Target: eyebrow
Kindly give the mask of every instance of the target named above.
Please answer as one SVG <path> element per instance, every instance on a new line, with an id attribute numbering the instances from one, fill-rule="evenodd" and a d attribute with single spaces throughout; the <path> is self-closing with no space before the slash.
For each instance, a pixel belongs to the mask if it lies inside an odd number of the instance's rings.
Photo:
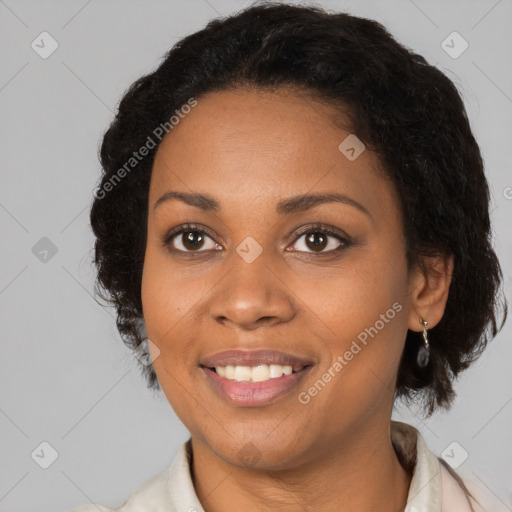
<path id="1" fill-rule="evenodd" d="M 370 213 L 362 204 L 347 196 L 335 192 L 331 193 L 311 194 L 300 195 L 284 199 L 279 201 L 276 207 L 276 212 L 281 215 L 288 215 L 293 213 L 306 211 L 318 205 L 333 202 L 337 202 L 349 205 L 354 207 L 372 218 Z M 221 203 L 211 196 L 200 193 L 191 193 L 172 191 L 166 193 L 155 202 L 154 211 L 159 205 L 172 200 L 177 200 L 206 211 L 221 212 Z"/>

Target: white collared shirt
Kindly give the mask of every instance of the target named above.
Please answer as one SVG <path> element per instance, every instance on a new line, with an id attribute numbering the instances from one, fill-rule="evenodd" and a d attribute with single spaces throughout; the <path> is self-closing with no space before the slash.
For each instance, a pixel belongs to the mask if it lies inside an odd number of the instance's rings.
<path id="1" fill-rule="evenodd" d="M 394 447 L 402 463 L 411 465 L 413 471 L 406 506 L 403 512 L 472 512 L 466 494 L 438 457 L 426 445 L 419 431 L 414 427 L 403 422 L 391 421 L 391 436 Z M 68 512 L 142 512 L 204 512 L 194 488 L 190 468 L 191 443 L 189 438 L 180 447 L 170 467 L 154 476 L 139 486 L 119 508 L 111 508 L 97 504 L 83 505 Z M 470 500 L 475 512 L 493 512 L 484 509 L 472 500 Z M 471 493 L 481 502 L 481 496 L 475 495 L 476 489 L 468 486 Z"/>

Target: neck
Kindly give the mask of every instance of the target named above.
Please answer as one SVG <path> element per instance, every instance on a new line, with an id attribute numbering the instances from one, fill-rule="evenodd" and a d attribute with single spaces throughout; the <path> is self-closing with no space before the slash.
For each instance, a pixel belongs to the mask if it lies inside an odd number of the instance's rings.
<path id="1" fill-rule="evenodd" d="M 212 452 L 206 444 L 192 437 L 192 471 L 196 492 L 206 512 L 222 512 L 233 508 L 258 512 L 279 509 L 295 512 L 311 511 L 340 512 L 357 510 L 363 512 L 398 512 L 405 509 L 411 477 L 400 464 L 391 442 L 389 424 L 387 429 L 360 431 L 335 443 L 325 445 L 323 450 L 315 449 L 315 456 L 305 455 L 304 460 L 292 468 L 282 468 L 269 470 L 256 468 L 243 468 L 227 463 Z"/>

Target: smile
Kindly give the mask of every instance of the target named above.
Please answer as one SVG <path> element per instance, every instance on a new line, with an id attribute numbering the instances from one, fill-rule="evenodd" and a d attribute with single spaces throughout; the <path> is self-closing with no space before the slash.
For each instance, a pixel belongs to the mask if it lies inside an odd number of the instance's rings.
<path id="1" fill-rule="evenodd" d="M 244 407 L 255 407 L 269 404 L 290 393 L 313 367 L 312 365 L 300 366 L 295 369 L 291 366 L 274 365 L 242 366 L 228 365 L 211 368 L 202 366 L 201 369 L 206 376 L 209 385 L 215 393 L 228 403 Z"/>
<path id="2" fill-rule="evenodd" d="M 217 366 L 210 369 L 215 369 L 216 373 L 222 377 L 239 382 L 247 381 L 252 382 L 262 382 L 281 377 L 281 376 L 296 373 L 306 366 L 304 365 L 296 365 L 295 367 L 288 365 L 268 364 L 262 364 L 255 366 L 245 366 L 237 365 Z"/>

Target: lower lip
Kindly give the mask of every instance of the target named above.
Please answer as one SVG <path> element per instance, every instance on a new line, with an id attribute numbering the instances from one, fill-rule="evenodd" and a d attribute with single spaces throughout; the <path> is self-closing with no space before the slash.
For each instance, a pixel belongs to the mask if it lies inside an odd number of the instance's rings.
<path id="1" fill-rule="evenodd" d="M 253 382 L 245 381 L 239 382 L 222 377 L 213 370 L 206 367 L 200 367 L 207 377 L 207 379 L 211 386 L 222 398 L 226 399 L 229 403 L 244 407 L 251 407 L 262 406 L 270 403 L 285 395 L 295 388 L 304 377 L 312 368 L 312 366 L 307 366 L 298 372 L 261 382 Z"/>

